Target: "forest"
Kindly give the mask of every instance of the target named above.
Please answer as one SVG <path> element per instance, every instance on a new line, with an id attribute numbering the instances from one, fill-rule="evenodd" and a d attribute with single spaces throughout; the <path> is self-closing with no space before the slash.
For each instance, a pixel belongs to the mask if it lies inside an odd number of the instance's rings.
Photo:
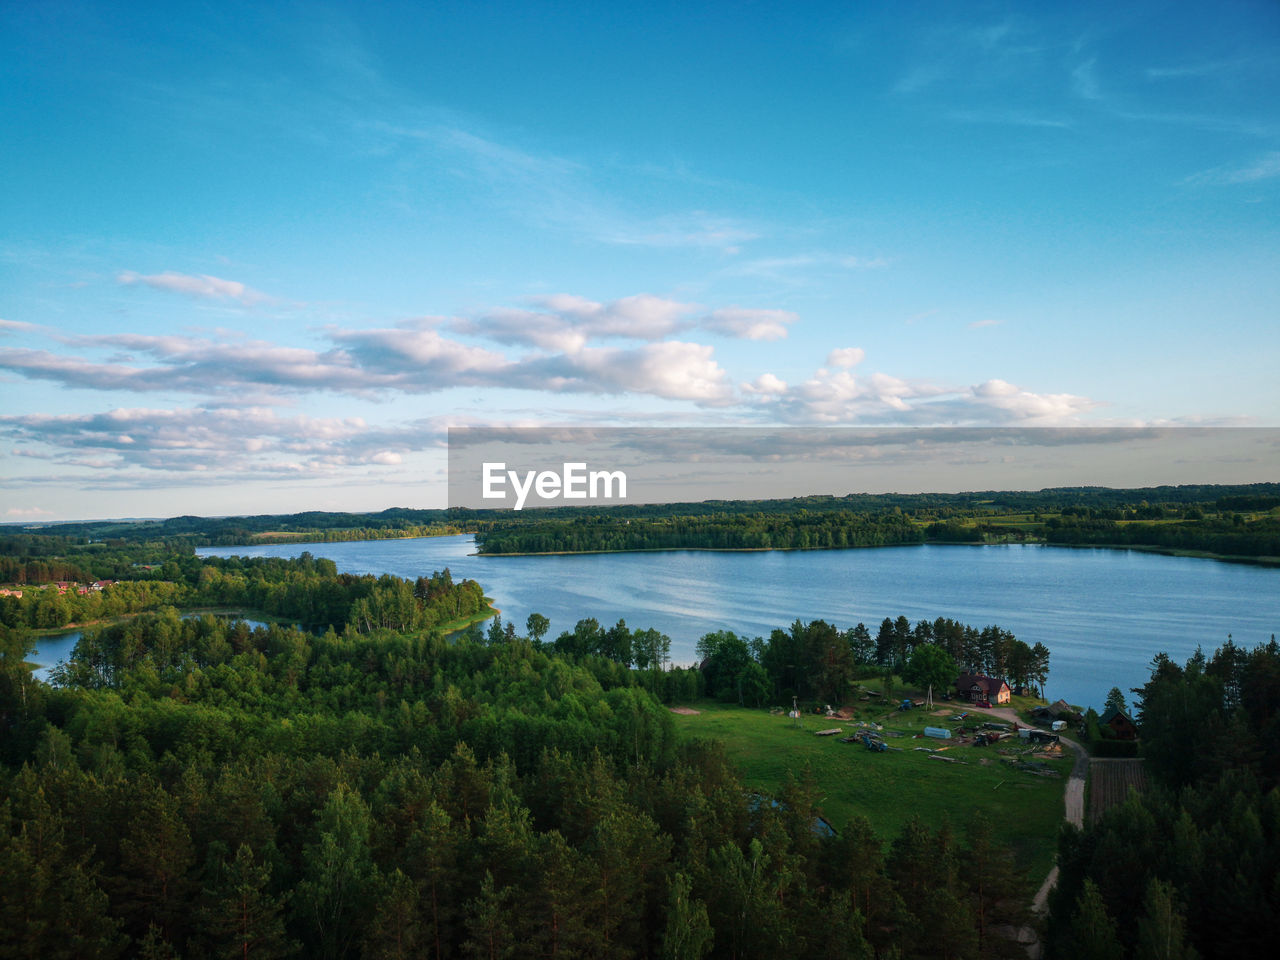
<path id="1" fill-rule="evenodd" d="M 1280 646 L 1272 641 L 1248 651 L 1228 642 L 1207 658 L 1200 650 L 1183 666 L 1158 655 L 1147 684 L 1134 691 L 1149 785 L 1082 831 L 1066 828 L 1059 847 L 1060 881 L 1051 898 L 1050 939 L 1055 957 L 1138 958 L 1245 958 L 1273 956 L 1280 891 Z"/>
<path id="2" fill-rule="evenodd" d="M 497 621 L 447 641 L 429 611 L 465 607 L 472 590 L 441 573 L 389 585 L 390 597 L 421 609 L 389 628 L 356 612 L 378 585 L 336 576 L 326 560 L 204 562 L 184 574 L 183 588 L 286 606 L 327 590 L 346 625 L 320 634 L 211 616 L 183 617 L 172 606 L 88 630 L 50 686 L 31 678 L 26 627 L 0 626 L 0 851 L 3 957 L 772 957 L 796 949 L 832 957 L 1010 955 L 1011 943 L 991 934 L 994 924 L 1023 922 L 1026 884 L 980 814 L 955 824 L 911 822 L 898 837 L 883 837 L 863 818 L 839 825 L 834 837 L 815 829 L 822 799 L 802 772 L 769 799 L 748 792 L 714 743 L 678 741 L 662 695 L 698 696 L 701 671 L 663 670 L 664 636 L 583 621 L 573 631 L 544 642 L 545 623 L 530 617 L 529 636 Z M 976 859 L 988 865 L 978 874 L 963 867 Z"/>

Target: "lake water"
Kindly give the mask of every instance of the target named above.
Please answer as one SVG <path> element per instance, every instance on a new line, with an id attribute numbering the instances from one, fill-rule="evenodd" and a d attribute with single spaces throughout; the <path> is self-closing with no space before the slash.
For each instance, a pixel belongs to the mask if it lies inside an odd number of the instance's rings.
<path id="1" fill-rule="evenodd" d="M 1252 646 L 1280 631 L 1280 570 L 1139 552 L 1021 545 L 975 546 L 934 545 L 831 551 L 725 553 L 693 551 L 525 557 L 478 557 L 470 535 L 433 538 L 212 548 L 199 551 L 206 555 L 295 556 L 305 550 L 334 560 L 340 571 L 418 577 L 449 566 L 455 578 L 474 578 L 522 633 L 528 613 L 539 612 L 551 619 L 550 638 L 587 616 L 609 625 L 624 617 L 631 629 L 653 627 L 671 636 L 674 662 L 693 662 L 697 638 L 707 632 L 726 628 L 746 636 L 764 635 L 795 620 L 825 619 L 843 628 L 864 621 L 874 634 L 882 618 L 905 615 L 912 621 L 946 616 L 979 627 L 996 623 L 1030 644 L 1041 641 L 1051 650 L 1048 698 L 1100 707 L 1112 685 L 1128 691 L 1146 681 L 1150 661 L 1160 650 L 1183 662 L 1200 643 L 1208 654 L 1231 634 L 1237 644 Z"/>

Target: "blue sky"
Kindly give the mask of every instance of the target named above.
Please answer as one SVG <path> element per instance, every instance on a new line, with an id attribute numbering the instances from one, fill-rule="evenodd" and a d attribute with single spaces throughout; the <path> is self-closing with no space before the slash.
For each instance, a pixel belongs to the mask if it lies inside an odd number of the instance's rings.
<path id="1" fill-rule="evenodd" d="M 0 8 L 0 179 L 0 520 L 444 505 L 444 430 L 458 424 L 934 425 L 1277 424 L 1280 274 L 1280 6 L 1237 4 L 693 4 L 8 4 Z"/>

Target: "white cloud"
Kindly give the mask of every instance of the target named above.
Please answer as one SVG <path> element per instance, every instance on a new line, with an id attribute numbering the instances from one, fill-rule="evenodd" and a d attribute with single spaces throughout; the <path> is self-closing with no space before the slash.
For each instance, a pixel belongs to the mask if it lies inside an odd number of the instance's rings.
<path id="1" fill-rule="evenodd" d="M 701 405 L 718 406 L 732 402 L 733 394 L 726 371 L 713 359 L 713 347 L 690 342 L 664 341 L 630 349 L 608 348 L 586 348 L 576 353 L 525 361 L 512 370 L 506 385 L 565 392 L 645 394 L 667 399 L 692 401 Z"/>
<path id="2" fill-rule="evenodd" d="M 851 368 L 861 363 L 865 358 L 865 350 L 855 347 L 833 349 L 825 360 L 828 367 Z"/>
<path id="3" fill-rule="evenodd" d="M 39 507 L 31 507 L 29 508 L 10 508 L 5 511 L 5 516 L 19 518 L 36 518 L 49 516 L 53 516 L 53 512 Z"/>
<path id="4" fill-rule="evenodd" d="M 1067 423 L 1098 405 L 1094 400 L 1070 394 L 1036 394 L 999 379 L 991 379 L 970 389 L 976 405 L 1005 415 L 1010 419 L 1026 422 Z"/>
<path id="5" fill-rule="evenodd" d="M 699 323 L 701 327 L 710 331 L 742 339 L 771 341 L 785 338 L 788 332 L 787 327 L 798 320 L 798 316 L 790 311 L 771 309 L 748 309 L 737 307 L 716 309 Z"/>
<path id="6" fill-rule="evenodd" d="M 1037 394 L 996 378 L 972 387 L 953 387 L 877 373 L 856 377 L 849 368 L 829 369 L 825 367 L 803 382 L 779 392 L 768 392 L 753 385 L 743 385 L 744 393 L 758 397 L 756 409 L 770 409 L 782 422 L 857 425 L 897 424 L 906 425 L 1064 425 L 1078 423 L 1080 416 L 1098 405 L 1090 399 L 1070 394 Z M 838 367 L 836 354 L 849 353 L 848 359 L 862 362 L 861 350 L 847 348 L 828 357 L 828 367 Z"/>
<path id="7" fill-rule="evenodd" d="M 601 303 L 564 293 L 531 298 L 532 309 L 497 308 L 473 317 L 456 320 L 450 325 L 453 331 L 502 343 L 570 353 L 583 349 L 590 341 L 606 339 L 627 339 L 655 341 L 696 328 L 739 339 L 775 340 L 787 337 L 787 327 L 799 318 L 793 312 L 776 309 L 730 307 L 717 309 L 696 318 L 697 306 L 644 293 Z"/>
<path id="8" fill-rule="evenodd" d="M 642 293 L 608 302 L 597 302 L 578 296 L 563 293 L 531 298 L 535 310 L 500 308 L 469 318 L 453 321 L 452 330 L 510 345 L 524 345 L 546 350 L 575 352 L 594 339 L 615 339 L 658 340 L 689 327 L 695 306 Z"/>
<path id="9" fill-rule="evenodd" d="M 741 388 L 744 393 L 764 397 L 777 397 L 785 394 L 788 387 L 786 382 L 771 373 L 764 373 L 751 382 L 742 384 Z"/>
<path id="10" fill-rule="evenodd" d="M 642 394 L 719 406 L 733 396 L 726 372 L 714 361 L 712 346 L 668 340 L 632 348 L 592 348 L 577 340 L 561 353 L 510 358 L 502 353 L 444 337 L 430 319 L 405 322 L 395 327 L 358 330 L 330 327 L 323 332 L 333 346 L 324 351 L 228 337 L 162 336 L 130 334 L 74 338 L 66 341 L 73 346 L 131 351 L 129 357 L 114 356 L 102 361 L 39 350 L 0 348 L 0 368 L 78 388 L 230 396 L 240 403 L 277 404 L 285 394 L 326 391 L 363 395 L 386 393 L 431 393 L 462 386 L 606 394 Z M 673 315 L 672 302 L 649 298 L 633 298 L 596 309 L 586 302 L 558 306 L 590 315 L 592 330 L 608 331 L 629 322 L 648 323 L 652 334 Z"/>
<path id="11" fill-rule="evenodd" d="M 228 280 L 209 275 L 188 275 L 170 272 L 152 275 L 141 275 L 131 271 L 125 271 L 118 276 L 118 282 L 123 285 L 144 285 L 154 289 L 182 294 L 200 299 L 219 301 L 233 301 L 245 306 L 252 306 L 259 303 L 270 302 L 273 298 L 238 281 Z"/>

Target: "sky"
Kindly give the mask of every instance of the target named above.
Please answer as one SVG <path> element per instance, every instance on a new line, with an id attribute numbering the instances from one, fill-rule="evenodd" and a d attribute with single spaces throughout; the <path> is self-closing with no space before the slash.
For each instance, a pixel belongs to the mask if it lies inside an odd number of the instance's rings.
<path id="1" fill-rule="evenodd" d="M 1277 3 L 699 3 L 166 4 L 0 3 L 0 521 L 444 506 L 447 428 L 492 425 L 783 427 L 1280 425 L 1280 7 Z"/>

